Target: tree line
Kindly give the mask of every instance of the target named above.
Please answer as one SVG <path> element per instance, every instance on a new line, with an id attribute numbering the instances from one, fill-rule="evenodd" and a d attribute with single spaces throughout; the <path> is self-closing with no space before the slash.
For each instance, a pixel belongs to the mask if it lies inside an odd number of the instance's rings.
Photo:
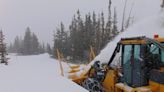
<path id="1" fill-rule="evenodd" d="M 81 16 L 80 10 L 77 10 L 76 14 L 72 17 L 72 20 L 67 29 L 63 23 L 64 22 L 61 22 L 54 32 L 54 37 L 53 41 L 54 43 L 52 48 L 49 44 L 39 43 L 38 38 L 33 31 L 32 33 L 29 27 L 26 28 L 26 30 L 23 40 L 22 38 L 18 36 L 16 37 L 14 42 L 10 44 L 9 48 L 8 46 L 8 51 L 14 53 L 18 53 L 22 55 L 32 55 L 39 54 L 47 52 L 48 53 L 56 58 L 57 58 L 56 50 L 58 49 L 61 53 L 64 58 L 69 60 L 70 61 L 74 62 L 76 61 L 81 63 L 85 63 L 89 60 L 90 48 L 92 47 L 96 55 L 100 53 L 101 50 L 105 47 L 107 43 L 113 40 L 120 32 L 118 29 L 117 22 L 117 12 L 115 7 L 112 13 L 111 10 L 111 0 L 109 0 L 108 10 L 108 14 L 107 19 L 104 15 L 104 14 L 103 10 L 102 12 L 97 14 L 94 12 L 85 14 L 85 16 Z M 123 31 L 122 29 L 121 32 Z"/>
<path id="2" fill-rule="evenodd" d="M 83 17 L 82 17 L 80 12 L 79 9 L 75 15 L 74 15 L 70 24 L 69 25 L 69 29 L 65 29 L 65 27 L 63 23 L 61 22 L 59 27 L 56 28 L 54 35 L 54 51 L 57 49 L 59 49 L 61 53 L 62 53 L 64 58 L 75 61 L 83 61 L 83 63 L 84 63 L 89 60 L 89 53 L 91 45 L 93 47 L 96 54 L 100 53 L 101 49 L 103 49 L 107 43 L 111 41 L 115 37 L 119 34 L 119 32 L 117 28 L 117 13 L 115 8 L 114 10 L 114 14 L 111 14 L 111 1 L 109 0 L 108 13 L 108 19 L 105 19 L 103 11 L 98 15 L 94 13 L 96 12 L 86 14 L 84 19 Z M 55 52 L 54 54 L 56 54 Z"/>
<path id="3" fill-rule="evenodd" d="M 52 49 L 50 45 L 49 44 L 45 45 L 44 43 L 40 43 L 36 34 L 30 31 L 32 30 L 28 27 L 27 26 L 23 40 L 21 37 L 17 36 L 16 37 L 13 43 L 10 43 L 10 44 L 8 48 L 8 52 L 11 53 L 18 53 L 20 55 L 35 55 L 44 53 L 48 52 L 46 53 L 52 54 Z"/>

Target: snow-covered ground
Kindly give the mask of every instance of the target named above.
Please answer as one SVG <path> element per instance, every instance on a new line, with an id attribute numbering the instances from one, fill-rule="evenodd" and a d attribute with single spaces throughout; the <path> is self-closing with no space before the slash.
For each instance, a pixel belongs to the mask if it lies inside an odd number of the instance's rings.
<path id="1" fill-rule="evenodd" d="M 10 58 L 8 67 L 2 64 L 0 66 L 0 92 L 87 92 L 86 90 L 69 80 L 65 78 L 60 76 L 60 70 L 58 61 L 50 58 L 48 54 L 37 55 L 33 56 L 18 56 L 11 54 L 13 55 L 9 55 Z"/>

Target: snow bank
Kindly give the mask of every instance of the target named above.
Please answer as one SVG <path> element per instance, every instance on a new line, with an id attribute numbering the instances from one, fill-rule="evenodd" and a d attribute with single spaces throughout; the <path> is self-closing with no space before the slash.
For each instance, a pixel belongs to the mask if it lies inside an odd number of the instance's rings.
<path id="1" fill-rule="evenodd" d="M 161 37 L 164 37 L 164 11 L 161 11 L 160 13 L 151 17 L 149 17 L 133 25 L 124 32 L 120 34 L 111 42 L 107 44 L 107 45 L 100 53 L 92 62 L 92 63 L 97 60 L 101 60 L 99 61 L 106 63 L 104 62 L 108 62 L 117 44 L 121 38 L 130 37 L 142 36 L 146 36 L 152 38 L 153 38 L 155 34 L 157 34 Z"/>
<path id="2" fill-rule="evenodd" d="M 8 66 L 2 65 L 0 65 L 0 91 L 3 92 L 87 92 L 86 90 L 69 80 L 65 78 L 60 76 L 60 71 L 59 64 L 57 60 L 51 59 L 49 58 L 48 54 L 41 54 L 43 55 L 25 56 L 18 56 L 12 55 L 8 56 L 12 59 L 9 60 L 9 64 Z"/>

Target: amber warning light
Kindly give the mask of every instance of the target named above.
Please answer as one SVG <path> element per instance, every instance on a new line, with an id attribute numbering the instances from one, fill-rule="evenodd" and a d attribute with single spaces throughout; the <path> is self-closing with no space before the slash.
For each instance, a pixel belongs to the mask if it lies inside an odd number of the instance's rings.
<path id="1" fill-rule="evenodd" d="M 155 38 L 159 38 L 159 35 L 155 34 L 154 37 Z"/>

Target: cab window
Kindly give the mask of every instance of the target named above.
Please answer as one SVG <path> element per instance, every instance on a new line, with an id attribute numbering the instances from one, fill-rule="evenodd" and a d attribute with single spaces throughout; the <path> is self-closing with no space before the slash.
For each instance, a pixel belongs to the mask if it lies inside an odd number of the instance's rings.
<path id="1" fill-rule="evenodd" d="M 164 50 L 162 50 L 161 53 L 161 62 L 164 63 Z"/>
<path id="2" fill-rule="evenodd" d="M 164 50 L 161 50 L 161 62 L 164 63 Z M 164 43 L 160 43 L 163 45 L 164 45 Z"/>
<path id="3" fill-rule="evenodd" d="M 151 44 L 150 47 L 150 52 L 153 54 L 159 54 L 159 48 L 155 45 Z"/>

